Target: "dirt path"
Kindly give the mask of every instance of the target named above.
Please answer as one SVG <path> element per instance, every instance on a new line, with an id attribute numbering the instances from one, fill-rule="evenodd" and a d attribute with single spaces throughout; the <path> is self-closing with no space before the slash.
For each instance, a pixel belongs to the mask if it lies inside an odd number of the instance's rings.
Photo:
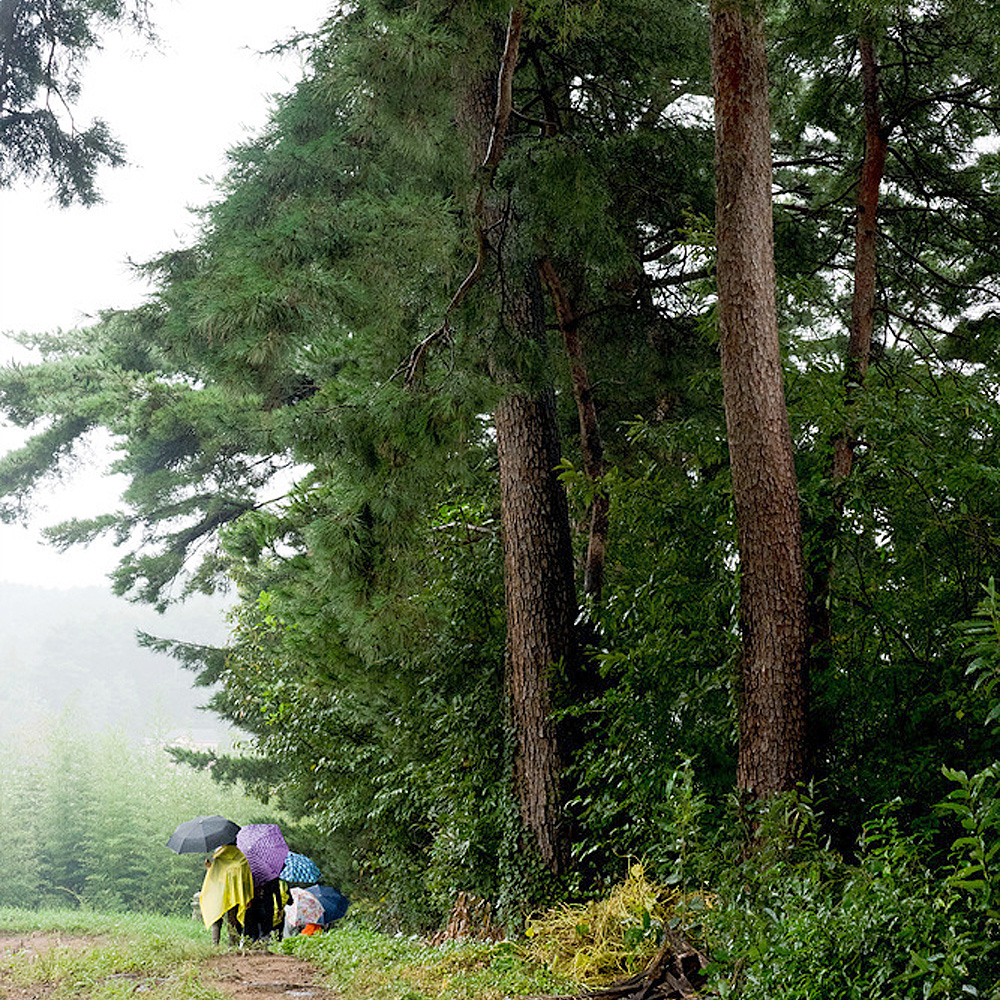
<path id="1" fill-rule="evenodd" d="M 295 957 L 263 951 L 222 951 L 205 962 L 201 976 L 202 983 L 235 1000 L 284 1000 L 297 997 L 309 1000 L 339 1000 L 338 995 L 319 984 L 319 975 L 312 965 Z M 19 955 L 31 959 L 54 947 L 81 949 L 92 947 L 103 939 L 37 932 L 0 935 L 0 962 Z M 47 1000 L 55 988 L 50 985 L 12 986 L 0 969 L 0 999 L 5 1000 Z M 115 979 L 135 979 L 137 989 L 141 989 L 143 976 L 120 973 Z"/>
<path id="2" fill-rule="evenodd" d="M 99 945 L 107 939 L 98 937 L 85 937 L 74 935 L 66 935 L 56 932 L 29 931 L 29 932 L 0 934 L 0 960 L 5 960 L 16 954 L 22 954 L 26 957 L 34 957 L 54 947 L 59 947 L 80 950 Z"/>
<path id="3" fill-rule="evenodd" d="M 283 998 L 303 997 L 312 1000 L 334 1000 L 338 995 L 317 984 L 318 974 L 310 964 L 293 956 L 254 951 L 224 953 L 209 960 L 202 981 L 236 1000 L 277 1000 Z"/>

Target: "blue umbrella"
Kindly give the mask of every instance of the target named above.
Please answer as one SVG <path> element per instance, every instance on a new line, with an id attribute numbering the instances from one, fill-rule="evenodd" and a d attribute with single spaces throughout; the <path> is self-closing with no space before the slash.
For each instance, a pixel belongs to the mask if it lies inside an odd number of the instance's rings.
<path id="1" fill-rule="evenodd" d="M 289 852 L 280 873 L 279 878 L 289 883 L 316 883 L 321 876 L 320 870 L 316 863 L 306 856 L 295 852 Z"/>
<path id="2" fill-rule="evenodd" d="M 323 907 L 324 913 L 324 924 L 328 925 L 345 914 L 349 905 L 348 899 L 335 889 L 331 887 L 318 885 L 307 886 L 306 891 L 317 898 Z"/>

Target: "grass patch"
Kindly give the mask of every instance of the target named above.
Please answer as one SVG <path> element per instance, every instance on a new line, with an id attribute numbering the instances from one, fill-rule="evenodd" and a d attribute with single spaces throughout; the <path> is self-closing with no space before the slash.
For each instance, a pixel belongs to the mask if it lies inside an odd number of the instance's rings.
<path id="1" fill-rule="evenodd" d="M 0 907 L 0 933 L 23 933 L 38 932 L 69 934 L 76 936 L 95 937 L 124 935 L 145 937 L 156 935 L 164 937 L 197 940 L 204 940 L 206 933 L 203 923 L 188 918 L 139 913 L 103 913 L 83 909 L 63 910 L 26 910 L 9 907 Z"/>
<path id="2" fill-rule="evenodd" d="M 481 1000 L 499 1000 L 510 997 L 573 992 L 578 985 L 565 977 L 554 974 L 528 957 L 513 943 L 449 942 L 433 948 L 416 939 L 387 936 L 349 919 L 325 934 L 311 938 L 297 937 L 283 943 L 283 950 L 313 962 L 330 978 L 332 986 L 353 1000 Z"/>
<path id="3" fill-rule="evenodd" d="M 54 999 L 116 1000 L 141 993 L 148 1000 L 219 1000 L 221 994 L 202 985 L 198 976 L 205 960 L 218 953 L 203 926 L 189 919 L 79 911 L 25 911 L 0 908 L 0 935 L 48 933 L 56 944 L 35 954 L 28 949 L 0 960 L 0 997 L 4 986 L 41 987 Z M 274 948 L 314 963 L 331 986 L 352 1000 L 490 1000 L 576 992 L 579 983 L 550 971 L 514 943 L 450 942 L 434 948 L 415 938 L 391 937 L 373 930 L 360 919 L 346 919 L 328 933 L 311 938 L 295 937 Z"/>
<path id="4" fill-rule="evenodd" d="M 53 936 L 53 945 L 36 952 L 27 947 L 0 958 L 0 981 L 21 987 L 44 986 L 51 989 L 53 997 L 82 997 L 104 1000 L 134 995 L 138 991 L 151 1000 L 213 1000 L 221 995 L 200 985 L 199 970 L 204 960 L 214 953 L 204 927 L 188 919 L 128 914 L 106 914 L 87 911 L 24 911 L 0 908 L 0 934 L 45 934 Z M 78 939 L 69 944 L 61 940 L 67 937 Z"/>

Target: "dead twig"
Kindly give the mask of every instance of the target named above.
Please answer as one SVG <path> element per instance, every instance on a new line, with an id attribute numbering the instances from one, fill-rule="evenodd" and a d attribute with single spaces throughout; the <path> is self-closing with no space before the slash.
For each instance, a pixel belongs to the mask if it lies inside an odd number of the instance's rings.
<path id="1" fill-rule="evenodd" d="M 517 4 L 511 9 L 497 84 L 497 98 L 492 131 L 488 148 L 481 167 L 494 171 L 502 156 L 502 142 L 508 125 L 512 107 L 513 78 L 518 58 L 521 33 L 525 14 L 523 4 Z"/>
<path id="2" fill-rule="evenodd" d="M 551 998 L 551 1000 L 691 1000 L 701 995 L 698 991 L 706 985 L 704 971 L 708 964 L 707 958 L 680 935 L 668 930 L 660 949 L 642 972 L 604 988 L 589 990 L 574 997 Z"/>

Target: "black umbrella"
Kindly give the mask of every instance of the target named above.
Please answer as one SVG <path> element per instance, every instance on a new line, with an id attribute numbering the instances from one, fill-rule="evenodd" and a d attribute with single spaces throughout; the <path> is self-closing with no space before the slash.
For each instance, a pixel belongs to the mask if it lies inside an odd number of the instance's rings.
<path id="1" fill-rule="evenodd" d="M 239 825 L 219 815 L 213 816 L 200 816 L 180 824 L 168 840 L 166 846 L 177 853 L 208 853 L 223 845 L 235 844 L 237 835 L 240 829 Z"/>

